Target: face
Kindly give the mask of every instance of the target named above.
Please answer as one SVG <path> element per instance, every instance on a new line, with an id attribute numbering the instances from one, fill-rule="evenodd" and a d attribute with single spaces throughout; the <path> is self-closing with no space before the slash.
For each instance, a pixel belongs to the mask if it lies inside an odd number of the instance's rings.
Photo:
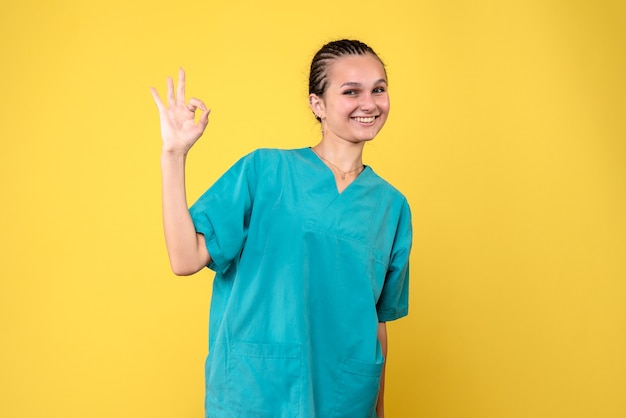
<path id="1" fill-rule="evenodd" d="M 322 127 L 325 139 L 332 139 L 354 143 L 359 143 L 372 140 L 382 128 L 386 121 L 390 106 L 387 90 L 387 80 L 384 68 L 381 62 L 372 54 L 364 55 L 349 55 L 336 59 L 329 67 L 327 74 L 328 87 L 322 98 L 315 95 L 310 96 L 311 107 L 314 113 L 322 119 Z"/>

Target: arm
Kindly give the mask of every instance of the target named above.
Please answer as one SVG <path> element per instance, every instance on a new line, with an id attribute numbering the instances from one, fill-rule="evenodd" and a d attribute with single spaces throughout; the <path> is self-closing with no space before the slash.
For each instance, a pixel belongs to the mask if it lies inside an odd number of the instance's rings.
<path id="1" fill-rule="evenodd" d="M 204 236 L 196 233 L 188 208 L 185 189 L 185 162 L 188 151 L 203 133 L 208 123 L 209 111 L 201 100 L 192 98 L 187 105 L 185 98 L 185 74 L 181 67 L 179 72 L 178 87 L 175 96 L 173 79 L 168 78 L 167 99 L 167 108 L 155 89 L 151 88 L 152 95 L 159 111 L 162 141 L 161 167 L 162 171 L 162 202 L 165 239 L 171 266 L 174 273 L 178 275 L 189 275 L 198 271 L 208 264 L 211 259 L 205 245 Z M 202 112 L 198 122 L 195 122 L 195 113 L 199 108 Z"/>
<path id="2" fill-rule="evenodd" d="M 378 398 L 376 408 L 376 414 L 377 418 L 384 418 L 384 398 L 385 376 L 385 371 L 387 360 L 387 331 L 385 322 L 380 322 L 378 325 L 378 338 L 381 345 L 382 350 L 385 361 L 383 365 L 383 368 L 380 381 Z"/>

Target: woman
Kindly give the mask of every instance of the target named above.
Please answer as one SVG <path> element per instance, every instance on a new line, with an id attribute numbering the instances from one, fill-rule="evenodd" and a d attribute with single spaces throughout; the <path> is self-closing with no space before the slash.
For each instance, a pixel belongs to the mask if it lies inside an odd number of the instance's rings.
<path id="1" fill-rule="evenodd" d="M 167 107 L 153 88 L 152 93 L 160 114 L 162 141 L 163 212 L 166 243 L 173 271 L 179 275 L 193 274 L 206 266 L 216 271 L 212 292 L 205 406 L 207 417 L 335 417 L 360 418 L 383 417 L 384 363 L 387 345 L 386 322 L 408 314 L 408 263 L 412 236 L 410 211 L 406 198 L 362 163 L 363 146 L 382 129 L 390 109 L 384 65 L 370 47 L 358 41 L 342 40 L 326 44 L 312 59 L 309 88 L 309 106 L 321 125 L 322 140 L 312 148 L 289 150 L 258 149 L 237 162 L 188 210 L 185 193 L 184 172 L 186 154 L 206 128 L 210 111 L 200 99 L 185 99 L 185 75 L 181 68 L 176 93 L 172 79 L 168 78 Z M 194 122 L 195 112 L 201 112 L 198 123 Z"/>

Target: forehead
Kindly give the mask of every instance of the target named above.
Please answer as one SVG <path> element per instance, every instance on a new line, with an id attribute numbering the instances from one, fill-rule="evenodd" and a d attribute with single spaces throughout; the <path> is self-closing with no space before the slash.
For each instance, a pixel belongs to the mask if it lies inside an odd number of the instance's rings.
<path id="1" fill-rule="evenodd" d="M 383 65 L 378 58 L 371 54 L 363 55 L 349 55 L 337 58 L 330 65 L 328 71 L 328 80 L 332 85 L 342 84 L 348 82 L 356 82 L 364 84 L 375 83 L 382 79 L 387 79 Z"/>

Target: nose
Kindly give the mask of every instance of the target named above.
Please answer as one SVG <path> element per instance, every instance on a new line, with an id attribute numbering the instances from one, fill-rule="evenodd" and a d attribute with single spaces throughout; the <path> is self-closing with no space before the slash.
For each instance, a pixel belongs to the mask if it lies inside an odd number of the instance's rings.
<path id="1" fill-rule="evenodd" d="M 366 93 L 366 94 L 361 95 L 361 100 L 359 104 L 362 111 L 372 111 L 376 108 L 376 104 L 374 96 L 370 93 Z"/>

